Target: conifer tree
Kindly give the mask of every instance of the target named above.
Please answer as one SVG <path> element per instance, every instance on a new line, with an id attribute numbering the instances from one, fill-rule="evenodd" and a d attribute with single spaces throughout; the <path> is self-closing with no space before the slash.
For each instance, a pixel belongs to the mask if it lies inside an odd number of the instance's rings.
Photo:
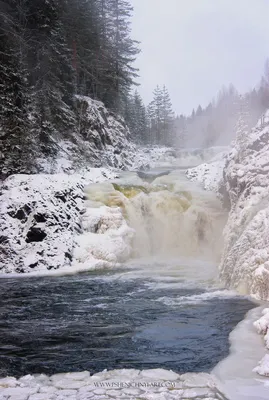
<path id="1" fill-rule="evenodd" d="M 172 145 L 174 138 L 174 113 L 172 107 L 172 103 L 167 89 L 166 86 L 163 86 L 162 95 L 162 113 L 161 117 L 162 121 L 162 134 L 161 143 L 164 144 L 168 145 Z"/>

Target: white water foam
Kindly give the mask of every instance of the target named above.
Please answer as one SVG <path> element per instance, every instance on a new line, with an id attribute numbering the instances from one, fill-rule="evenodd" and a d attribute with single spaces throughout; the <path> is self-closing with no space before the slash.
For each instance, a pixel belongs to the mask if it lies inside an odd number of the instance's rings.
<path id="1" fill-rule="evenodd" d="M 168 296 L 161 297 L 155 300 L 164 304 L 171 307 L 175 306 L 188 305 L 201 304 L 216 298 L 222 298 L 224 299 L 229 298 L 233 298 L 238 296 L 236 292 L 228 290 L 217 290 L 215 291 L 211 291 L 200 294 L 193 295 L 187 296 L 179 296 L 175 298 L 174 297 L 172 298 Z"/>

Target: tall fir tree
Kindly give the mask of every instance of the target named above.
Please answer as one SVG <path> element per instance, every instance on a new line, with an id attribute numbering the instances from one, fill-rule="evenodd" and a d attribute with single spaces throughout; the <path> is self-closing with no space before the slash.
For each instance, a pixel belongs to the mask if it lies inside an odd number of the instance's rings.
<path id="1" fill-rule="evenodd" d="M 162 95 L 162 101 L 161 116 L 162 124 L 161 143 L 167 145 L 172 145 L 174 141 L 174 120 L 175 118 L 170 97 L 170 96 L 166 87 L 167 86 L 163 86 Z"/>

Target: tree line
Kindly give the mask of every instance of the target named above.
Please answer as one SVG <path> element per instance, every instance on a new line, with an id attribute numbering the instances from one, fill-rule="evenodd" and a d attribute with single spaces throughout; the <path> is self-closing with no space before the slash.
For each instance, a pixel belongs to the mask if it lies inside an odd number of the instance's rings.
<path id="1" fill-rule="evenodd" d="M 142 99 L 137 91 L 132 95 L 128 97 L 128 105 L 125 117 L 131 129 L 134 139 L 141 144 L 150 144 L 165 145 L 177 147 L 209 147 L 215 145 L 228 145 L 235 137 L 237 130 L 238 121 L 242 116 L 242 109 L 244 109 L 244 115 L 245 125 L 251 129 L 256 123 L 261 114 L 269 107 L 269 61 L 266 61 L 264 74 L 256 88 L 242 95 L 236 89 L 232 84 L 227 87 L 223 86 L 217 95 L 207 106 L 203 107 L 200 105 L 189 115 L 182 114 L 178 115 L 173 111 L 173 106 L 167 88 L 163 87 L 157 86 L 153 92 L 153 99 L 147 107 L 143 102 Z"/>
<path id="2" fill-rule="evenodd" d="M 22 165 L 27 169 L 39 153 L 50 155 L 56 151 L 59 133 L 67 139 L 72 132 L 79 132 L 79 116 L 75 98 L 75 94 L 84 95 L 104 102 L 105 106 L 124 117 L 131 131 L 131 138 L 138 143 L 174 146 L 179 147 L 204 147 L 216 144 L 227 144 L 233 137 L 239 110 L 243 101 L 249 109 L 249 122 L 252 126 L 258 117 L 269 105 L 269 62 L 266 63 L 264 75 L 259 85 L 242 97 L 232 85 L 221 90 L 217 96 L 205 107 L 198 106 L 190 115 L 176 115 L 167 88 L 159 85 L 155 88 L 150 104 L 145 105 L 138 91 L 132 92 L 139 71 L 133 65 L 139 50 L 139 43 L 131 38 L 130 27 L 132 8 L 129 0 L 0 0 L 0 169 L 4 170 L 8 160 L 12 157 L 13 169 L 23 171 Z"/>

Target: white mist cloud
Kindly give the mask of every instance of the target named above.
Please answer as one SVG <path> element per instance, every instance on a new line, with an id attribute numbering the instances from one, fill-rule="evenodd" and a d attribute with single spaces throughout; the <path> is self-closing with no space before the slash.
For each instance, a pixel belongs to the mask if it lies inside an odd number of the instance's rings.
<path id="1" fill-rule="evenodd" d="M 166 84 L 171 95 L 176 113 L 188 113 L 199 104 L 206 105 L 222 86 L 232 83 L 241 91 L 245 91 L 257 84 L 263 71 L 264 62 L 269 55 L 269 1 L 265 0 L 131 0 L 134 7 L 133 30 L 133 37 L 141 42 L 142 51 L 137 60 L 137 65 L 140 69 L 140 91 L 146 103 L 150 102 L 152 91 L 157 84 Z"/>

